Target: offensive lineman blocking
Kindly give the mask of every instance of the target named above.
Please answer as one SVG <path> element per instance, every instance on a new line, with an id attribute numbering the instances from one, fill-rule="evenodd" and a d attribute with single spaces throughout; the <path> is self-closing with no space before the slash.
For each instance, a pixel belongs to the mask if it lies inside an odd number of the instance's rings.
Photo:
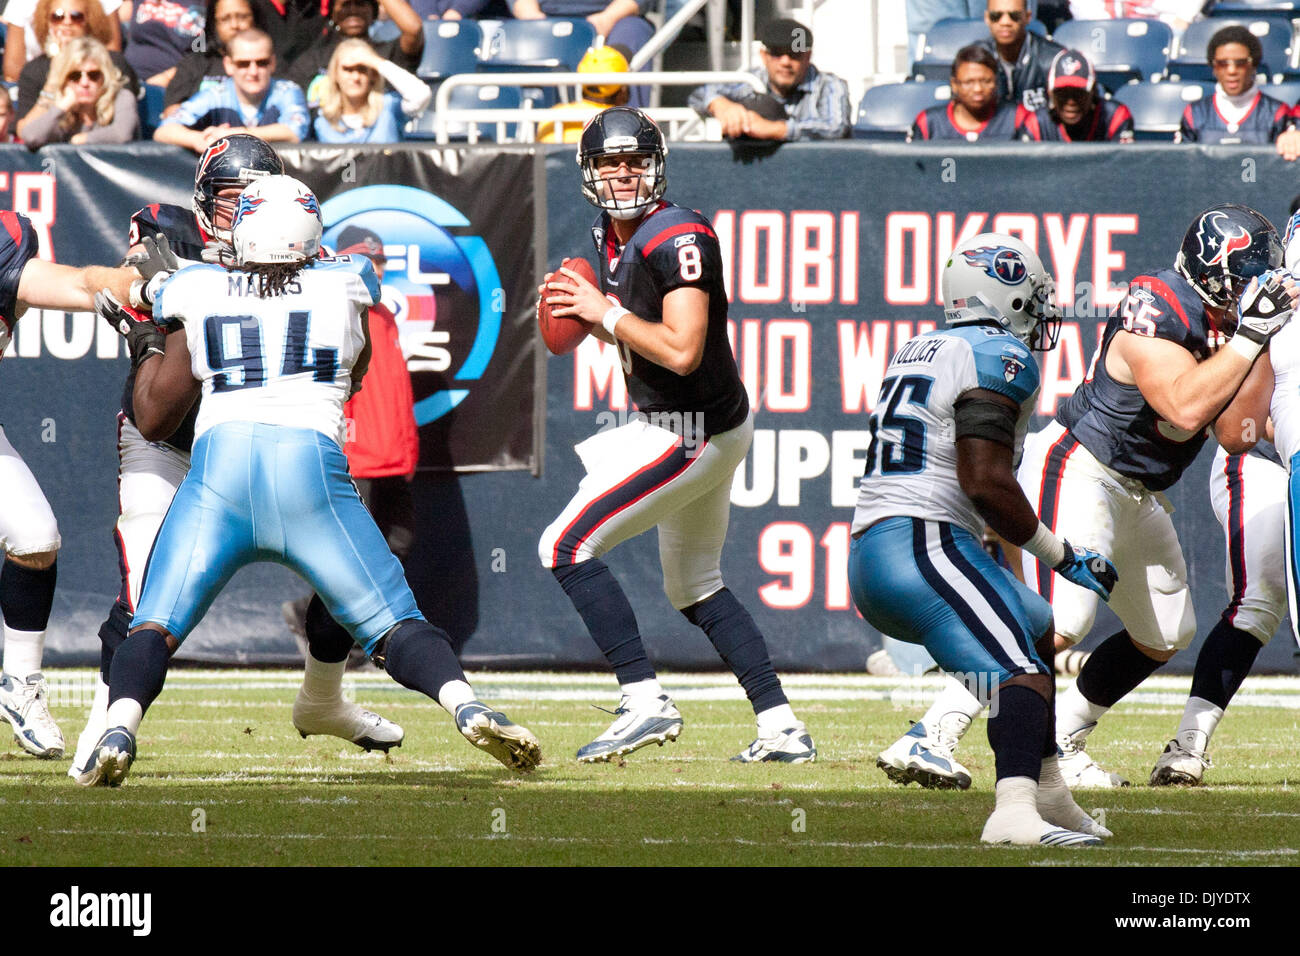
<path id="1" fill-rule="evenodd" d="M 758 738 L 732 760 L 810 762 L 817 756 L 811 737 L 791 709 L 772 664 L 763 638 L 747 611 L 723 583 L 719 564 L 729 519 L 731 481 L 752 442 L 753 416 L 731 352 L 726 329 L 727 306 L 717 237 L 706 218 L 662 199 L 666 184 L 666 147 L 661 130 L 639 110 L 616 106 L 595 116 L 584 130 L 577 155 L 585 198 L 603 211 L 593 228 L 600 290 L 569 270 L 547 275 L 540 290 L 559 316 L 573 315 L 591 324 L 593 335 L 618 348 L 630 396 L 644 417 L 587 439 L 575 448 L 587 472 L 573 498 L 542 535 L 538 556 L 564 589 L 617 676 L 623 695 L 610 728 L 576 754 L 580 762 L 605 761 L 647 745 L 676 739 L 683 727 L 681 715 L 658 681 L 645 650 L 631 606 L 601 556 L 620 543 L 657 526 L 665 592 L 673 606 L 706 635 L 741 683 L 757 717 Z"/>

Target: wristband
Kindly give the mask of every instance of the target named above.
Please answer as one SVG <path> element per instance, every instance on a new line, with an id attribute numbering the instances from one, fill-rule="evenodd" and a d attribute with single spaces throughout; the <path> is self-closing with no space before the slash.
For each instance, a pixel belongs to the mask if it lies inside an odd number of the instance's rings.
<path id="1" fill-rule="evenodd" d="M 1228 342 L 1228 346 L 1250 362 L 1254 362 L 1264 347 L 1264 343 L 1257 342 L 1251 338 L 1242 334 L 1239 330 Z"/>
<path id="2" fill-rule="evenodd" d="M 150 306 L 142 299 L 141 294 L 145 286 L 145 280 L 141 278 L 133 280 L 130 286 L 129 295 L 130 305 L 137 310 L 147 311 L 151 311 Z"/>
<path id="3" fill-rule="evenodd" d="M 630 314 L 630 310 L 617 305 L 610 307 L 602 318 L 601 323 L 605 330 L 612 336 L 616 336 L 615 327 L 618 321 L 624 316 Z"/>
<path id="4" fill-rule="evenodd" d="M 1055 568 L 1066 556 L 1064 542 L 1051 531 L 1045 524 L 1040 521 L 1034 534 L 1028 541 L 1021 545 L 1022 550 L 1027 551 L 1048 566 Z"/>

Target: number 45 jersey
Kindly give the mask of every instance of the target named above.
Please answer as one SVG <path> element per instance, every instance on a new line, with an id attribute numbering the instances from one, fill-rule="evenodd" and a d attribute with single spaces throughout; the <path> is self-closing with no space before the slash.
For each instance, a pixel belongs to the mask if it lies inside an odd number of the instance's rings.
<path id="1" fill-rule="evenodd" d="M 852 528 L 854 535 L 885 518 L 904 516 L 955 523 L 981 538 L 986 522 L 958 484 L 954 405 L 968 392 L 981 388 L 1007 397 L 1021 406 L 1015 433 L 1014 460 L 1018 462 L 1039 385 L 1039 368 L 1030 350 L 1018 338 L 993 326 L 970 325 L 934 331 L 906 342 L 891 359 L 868 425 L 871 435 Z"/>
<path id="2" fill-rule="evenodd" d="M 369 307 L 379 301 L 379 285 L 371 262 L 361 256 L 322 258 L 307 264 L 287 286 L 287 295 L 259 297 L 251 274 L 206 263 L 183 268 L 164 285 L 153 312 L 158 321 L 184 324 L 194 377 L 203 384 L 202 401 L 195 427 L 195 439 L 213 426 L 233 420 L 316 430 L 343 446 L 345 437 L 343 407 L 349 393 L 351 371 L 364 347 L 364 323 Z"/>

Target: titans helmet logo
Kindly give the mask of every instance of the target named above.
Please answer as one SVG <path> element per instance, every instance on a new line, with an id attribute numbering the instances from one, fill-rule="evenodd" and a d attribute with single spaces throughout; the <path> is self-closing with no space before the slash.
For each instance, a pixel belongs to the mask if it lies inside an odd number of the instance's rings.
<path id="1" fill-rule="evenodd" d="M 295 201 L 303 207 L 308 212 L 313 215 L 319 220 L 321 219 L 320 209 L 316 198 L 314 194 L 295 196 Z"/>
<path id="2" fill-rule="evenodd" d="M 1234 252 L 1249 248 L 1251 241 L 1250 233 L 1243 227 L 1230 222 L 1228 217 L 1223 211 L 1213 211 L 1203 216 L 1199 224 L 1197 235 L 1200 259 L 1208 266 L 1226 266 L 1229 256 Z"/>
<path id="3" fill-rule="evenodd" d="M 982 267 L 984 271 L 1004 284 L 1013 286 L 1023 282 L 1027 275 L 1027 267 L 1022 257 L 1016 250 L 1003 246 L 987 246 L 972 250 L 966 251 L 962 254 L 969 265 Z"/>
<path id="4" fill-rule="evenodd" d="M 246 191 L 239 196 L 235 214 L 232 221 L 232 228 L 238 225 L 245 217 L 253 214 L 262 203 L 266 202 L 264 198 L 249 196 Z"/>

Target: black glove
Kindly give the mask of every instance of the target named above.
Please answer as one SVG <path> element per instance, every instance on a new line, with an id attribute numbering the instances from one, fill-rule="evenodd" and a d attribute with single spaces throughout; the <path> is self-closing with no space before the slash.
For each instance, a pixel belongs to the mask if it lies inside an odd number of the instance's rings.
<path id="1" fill-rule="evenodd" d="M 94 301 L 96 312 L 101 316 L 120 334 L 126 339 L 131 357 L 133 370 L 138 368 L 140 364 L 153 354 L 162 355 L 165 349 L 165 333 L 150 319 L 141 317 L 125 308 L 107 289 L 95 294 Z"/>

